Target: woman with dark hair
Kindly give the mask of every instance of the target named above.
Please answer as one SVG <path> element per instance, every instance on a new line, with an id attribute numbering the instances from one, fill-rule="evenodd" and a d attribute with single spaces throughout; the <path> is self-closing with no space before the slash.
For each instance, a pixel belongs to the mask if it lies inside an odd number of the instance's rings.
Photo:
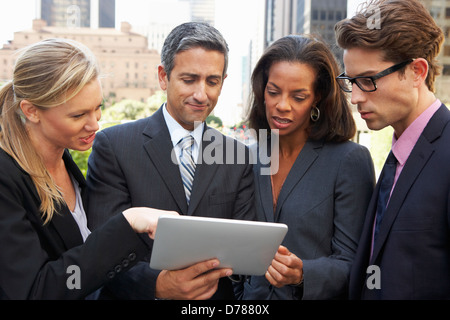
<path id="1" fill-rule="evenodd" d="M 289 230 L 265 276 L 249 277 L 242 287 L 236 287 L 237 296 L 242 299 L 338 299 L 347 297 L 349 272 L 358 242 L 365 214 L 373 189 L 375 178 L 372 159 L 367 148 L 351 141 L 356 129 L 347 98 L 338 85 L 335 79 L 339 72 L 338 64 L 327 45 L 311 36 L 290 35 L 275 41 L 264 53 L 257 64 L 252 75 L 253 96 L 249 118 L 250 127 L 257 131 L 260 149 L 262 141 L 267 141 L 271 162 L 267 164 L 270 174 L 262 175 L 264 165 L 258 157 L 258 162 L 254 167 L 255 174 L 256 204 L 258 219 L 264 221 L 286 223 Z M 263 140 L 261 135 L 268 130 L 272 138 Z M 278 139 L 278 143 L 273 144 L 273 139 Z"/>

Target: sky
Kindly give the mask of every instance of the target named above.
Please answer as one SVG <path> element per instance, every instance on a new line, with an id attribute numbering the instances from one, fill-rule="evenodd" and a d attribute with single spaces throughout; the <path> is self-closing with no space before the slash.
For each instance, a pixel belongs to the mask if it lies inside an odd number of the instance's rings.
<path id="1" fill-rule="evenodd" d="M 223 34 L 229 45 L 230 51 L 228 76 L 225 82 L 221 97 L 216 108 L 216 114 L 227 122 L 233 122 L 235 117 L 231 117 L 227 105 L 233 105 L 239 103 L 241 99 L 241 88 L 240 84 L 242 75 L 241 66 L 242 58 L 248 51 L 248 43 L 253 31 L 252 28 L 255 24 L 255 17 L 250 13 L 255 12 L 254 6 L 262 3 L 264 0 L 216 0 L 216 18 L 215 25 L 219 31 Z M 15 31 L 31 29 L 32 25 L 32 21 L 36 16 L 36 0 L 0 0 L 0 47 L 8 41 L 13 39 Z M 132 25 L 138 21 L 142 21 L 146 19 L 144 12 L 148 11 L 143 9 L 149 6 L 149 0 L 116 0 L 116 26 L 120 29 L 120 22 L 127 21 Z M 357 5 L 364 0 L 348 0 L 348 13 L 353 14 Z M 174 15 L 173 6 L 164 13 L 160 13 L 161 20 L 170 15 Z M 169 3 L 176 0 L 158 1 Z"/>
<path id="2" fill-rule="evenodd" d="M 13 32 L 21 30 L 30 29 L 32 21 L 36 14 L 35 6 L 36 0 L 15 0 L 11 1 L 5 0 L 0 0 L 0 45 L 4 44 L 8 40 L 13 39 Z M 262 0 L 217 0 L 217 11 L 221 13 L 217 15 L 216 19 L 222 20 L 221 25 L 224 30 L 231 34 L 238 34 L 241 36 L 236 38 L 242 38 L 242 23 L 250 19 L 251 5 L 256 1 L 264 1 Z M 136 18 L 143 19 L 143 10 L 134 10 L 143 7 L 138 3 L 148 3 L 149 0 L 117 0 L 117 6 L 121 8 L 117 15 L 129 16 L 129 13 L 132 9 Z M 363 0 L 348 0 L 349 13 L 353 12 L 353 8 Z M 126 6 L 121 4 L 126 2 Z M 240 11 L 235 9 L 240 7 Z M 239 21 L 239 23 L 234 22 Z"/>

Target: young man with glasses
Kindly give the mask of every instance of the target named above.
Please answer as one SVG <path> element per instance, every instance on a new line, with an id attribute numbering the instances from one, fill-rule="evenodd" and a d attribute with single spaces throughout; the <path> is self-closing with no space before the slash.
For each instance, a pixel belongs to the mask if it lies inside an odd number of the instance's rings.
<path id="1" fill-rule="evenodd" d="M 443 33 L 424 6 L 417 0 L 378 0 L 363 7 L 354 17 L 339 22 L 335 28 L 338 45 L 344 49 L 345 72 L 336 78 L 343 91 L 351 92 L 351 102 L 357 106 L 358 110 L 370 129 L 378 130 L 391 125 L 394 130 L 391 152 L 380 176 L 366 215 L 366 220 L 350 276 L 349 294 L 351 299 L 450 299 L 450 110 L 434 96 L 434 82 L 439 70 L 436 60 L 444 39 Z M 388 188 L 384 191 L 388 175 L 392 175 Z M 380 200 L 386 196 L 387 205 Z M 373 18 L 380 20 L 373 25 Z M 389 166 L 394 170 L 389 174 Z"/>

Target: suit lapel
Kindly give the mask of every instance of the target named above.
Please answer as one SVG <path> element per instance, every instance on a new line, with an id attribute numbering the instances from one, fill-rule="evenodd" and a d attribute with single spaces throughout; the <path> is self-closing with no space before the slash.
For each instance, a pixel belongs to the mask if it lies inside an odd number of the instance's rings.
<path id="1" fill-rule="evenodd" d="M 170 134 L 166 125 L 161 108 L 156 111 L 154 115 L 150 117 L 147 125 L 143 133 L 148 139 L 144 143 L 144 148 L 163 180 L 181 211 L 182 214 L 187 214 L 187 205 L 178 165 L 172 161 L 171 162 L 172 156 L 173 145 L 170 139 Z"/>
<path id="2" fill-rule="evenodd" d="M 51 224 L 52 223 L 63 241 L 67 249 L 83 244 L 83 239 L 78 226 L 70 211 L 66 205 L 63 206 L 58 212 L 53 215 Z"/>
<path id="3" fill-rule="evenodd" d="M 273 210 L 273 198 L 271 182 L 271 176 L 266 174 L 267 175 L 261 175 L 261 168 L 269 168 L 270 164 L 263 165 L 259 161 L 255 166 L 256 171 L 255 175 L 256 179 L 256 183 L 258 186 L 260 197 L 259 197 L 267 222 L 275 222 L 275 216 Z"/>
<path id="4" fill-rule="evenodd" d="M 275 215 L 275 220 L 278 221 L 282 206 L 294 188 L 302 178 L 309 168 L 311 166 L 318 156 L 318 151 L 322 146 L 324 142 L 320 142 L 312 141 L 308 140 L 295 161 L 283 185 L 278 198 L 276 210 Z"/>
<path id="5" fill-rule="evenodd" d="M 433 141 L 439 138 L 444 127 L 448 121 L 449 115 L 447 108 L 443 105 L 432 117 L 419 138 L 410 155 L 400 175 L 392 193 L 390 200 L 382 221 L 380 225 L 380 229 L 377 242 L 374 246 L 372 260 L 376 259 L 386 239 L 404 201 L 410 189 L 424 167 L 434 152 Z M 376 193 L 380 187 L 377 183 Z"/>

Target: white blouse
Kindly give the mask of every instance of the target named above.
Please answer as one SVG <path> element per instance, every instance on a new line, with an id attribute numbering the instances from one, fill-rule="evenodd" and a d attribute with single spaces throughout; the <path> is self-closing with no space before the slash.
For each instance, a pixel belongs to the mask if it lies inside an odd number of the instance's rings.
<path id="1" fill-rule="evenodd" d="M 81 234 L 83 238 L 83 241 L 85 241 L 87 237 L 91 232 L 88 228 L 87 225 L 87 218 L 84 209 L 81 196 L 80 189 L 78 182 L 71 176 L 74 187 L 76 194 L 76 203 L 74 211 L 71 211 L 72 214 L 79 227 Z"/>

